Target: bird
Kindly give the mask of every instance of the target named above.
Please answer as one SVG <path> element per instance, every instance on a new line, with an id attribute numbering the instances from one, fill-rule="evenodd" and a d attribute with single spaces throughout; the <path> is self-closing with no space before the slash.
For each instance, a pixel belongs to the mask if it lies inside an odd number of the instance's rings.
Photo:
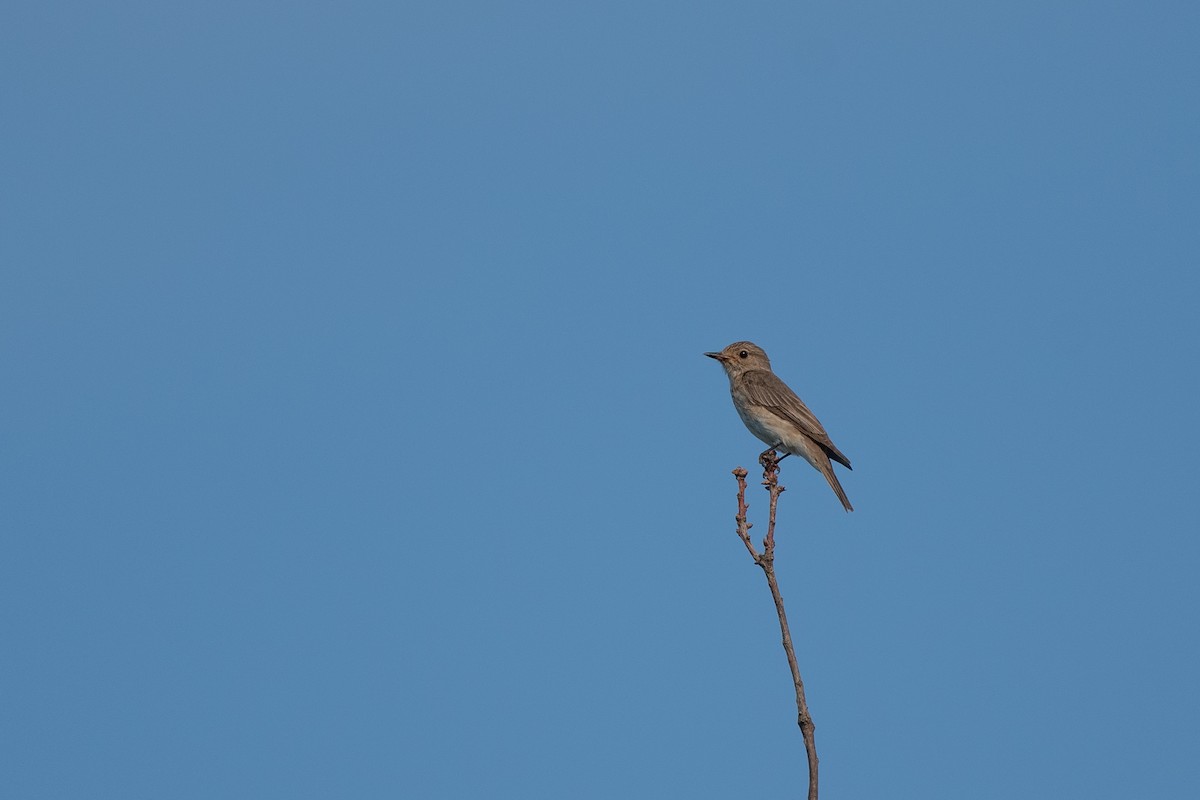
<path id="1" fill-rule="evenodd" d="M 766 351 L 749 341 L 738 341 L 717 352 L 708 352 L 703 354 L 720 362 L 729 378 L 731 395 L 735 409 L 750 432 L 773 449 L 800 456 L 824 476 L 848 513 L 854 510 L 833 470 L 831 459 L 852 470 L 850 461 L 834 444 L 820 422 L 791 388 L 773 372 Z"/>

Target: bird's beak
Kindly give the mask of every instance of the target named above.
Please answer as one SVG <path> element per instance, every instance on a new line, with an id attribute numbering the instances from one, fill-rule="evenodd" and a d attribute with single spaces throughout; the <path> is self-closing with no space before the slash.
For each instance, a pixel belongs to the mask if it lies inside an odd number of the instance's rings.
<path id="1" fill-rule="evenodd" d="M 725 361 L 725 357 L 722 353 L 718 352 L 707 352 L 703 355 L 717 360 L 723 362 Z"/>

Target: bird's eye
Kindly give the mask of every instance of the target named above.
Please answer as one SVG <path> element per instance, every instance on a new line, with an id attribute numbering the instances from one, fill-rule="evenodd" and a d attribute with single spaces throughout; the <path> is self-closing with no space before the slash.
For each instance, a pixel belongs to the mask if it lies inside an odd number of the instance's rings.
<path id="1" fill-rule="evenodd" d="M 743 349 L 739 353 L 739 357 L 744 359 L 748 357 L 748 351 Z"/>

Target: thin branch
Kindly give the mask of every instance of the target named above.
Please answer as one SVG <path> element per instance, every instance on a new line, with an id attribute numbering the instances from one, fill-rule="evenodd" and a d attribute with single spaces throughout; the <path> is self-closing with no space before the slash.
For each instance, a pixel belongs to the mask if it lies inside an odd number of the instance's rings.
<path id="1" fill-rule="evenodd" d="M 759 562 L 759 556 L 749 535 L 749 529 L 754 525 L 747 520 L 748 505 L 745 500 L 746 478 L 748 474 L 744 468 L 738 467 L 732 471 L 738 482 L 738 513 L 736 517 L 738 535 L 748 550 L 755 563 Z"/>
<path id="2" fill-rule="evenodd" d="M 749 535 L 750 523 L 747 517 L 748 506 L 745 497 L 747 471 L 740 467 L 732 471 L 738 482 L 738 496 L 737 533 L 756 564 L 763 570 L 776 607 L 782 635 L 782 642 L 794 682 L 798 715 L 797 721 L 805 744 L 809 771 L 808 800 L 818 800 L 818 759 L 815 747 L 815 726 L 808 711 L 803 684 L 796 659 L 783 601 L 774 570 L 775 524 L 778 499 L 785 487 L 778 485 L 779 460 L 773 448 L 760 455 L 759 461 L 764 470 L 762 483 L 770 495 L 768 530 L 763 542 L 763 553 L 757 552 Z"/>

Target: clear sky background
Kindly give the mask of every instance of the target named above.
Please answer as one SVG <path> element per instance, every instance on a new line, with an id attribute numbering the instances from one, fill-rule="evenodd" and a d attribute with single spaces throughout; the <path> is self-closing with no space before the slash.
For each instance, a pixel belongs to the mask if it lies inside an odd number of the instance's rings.
<path id="1" fill-rule="evenodd" d="M 993 2 L 979 3 L 439 2 L 6 4 L 0 15 L 0 411 L 0 795 L 7 798 L 778 798 L 798 796 L 806 774 L 791 686 L 766 585 L 734 534 L 735 465 L 753 466 L 761 446 L 736 419 L 720 367 L 700 354 L 742 338 L 759 342 L 856 466 L 841 478 L 857 512 L 846 515 L 819 475 L 797 460 L 784 461 L 777 564 L 816 724 L 825 798 L 1186 797 L 1200 784 L 1198 368 L 1200 357 L 1200 6 L 1191 2 Z M 751 485 L 751 516 L 765 532 L 765 492 Z"/>

